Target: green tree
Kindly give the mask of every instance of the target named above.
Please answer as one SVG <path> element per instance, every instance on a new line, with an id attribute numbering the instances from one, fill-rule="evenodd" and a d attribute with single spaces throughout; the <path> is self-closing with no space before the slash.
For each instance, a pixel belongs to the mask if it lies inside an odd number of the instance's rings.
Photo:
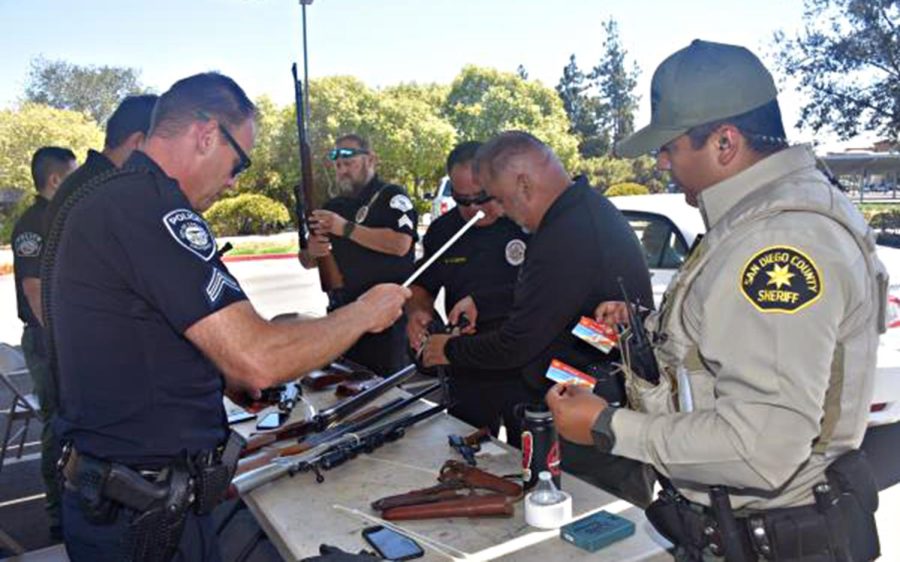
<path id="1" fill-rule="evenodd" d="M 453 126 L 439 114 L 435 103 L 436 99 L 429 94 L 428 87 L 421 93 L 418 88 L 407 85 L 399 88 L 390 88 L 380 93 L 378 100 L 376 134 L 380 147 L 380 171 L 382 175 L 406 186 L 413 195 L 421 195 L 424 186 L 426 192 L 433 189 L 444 174 L 444 162 L 456 139 L 456 132 Z"/>
<path id="2" fill-rule="evenodd" d="M 123 98 L 129 95 L 141 93 L 145 91 L 139 80 L 139 71 L 133 68 L 102 66 L 80 66 L 61 60 L 49 60 L 39 57 L 32 60 L 25 92 L 26 101 L 44 104 L 60 109 L 86 112 L 99 124 L 104 124 Z"/>
<path id="3" fill-rule="evenodd" d="M 608 154 L 602 156 L 584 159 L 579 164 L 575 171 L 588 176 L 590 184 L 602 192 L 617 184 L 634 183 L 642 185 L 651 193 L 661 193 L 665 191 L 669 181 L 668 173 L 657 170 L 655 159 L 648 156 L 644 156 L 633 159 L 624 159 Z"/>
<path id="4" fill-rule="evenodd" d="M 457 131 L 459 140 L 485 140 L 505 130 L 516 129 L 528 131 L 548 144 L 570 170 L 578 161 L 578 139 L 569 132 L 569 123 L 561 101 L 555 91 L 536 81 L 525 81 L 515 74 L 470 65 L 463 68 L 452 84 L 444 109 L 444 114 Z"/>
<path id="5" fill-rule="evenodd" d="M 590 78 L 597 87 L 600 101 L 605 111 L 601 126 L 608 135 L 612 143 L 618 142 L 634 131 L 634 115 L 639 99 L 634 93 L 640 71 L 635 61 L 628 70 L 625 60 L 627 54 L 620 41 L 617 22 L 611 18 L 602 25 L 605 33 L 604 50 L 599 63 L 592 70 Z"/>
<path id="6" fill-rule="evenodd" d="M 775 34 L 776 64 L 785 75 L 799 81 L 796 88 L 809 101 L 803 106 L 797 126 L 809 128 L 816 132 L 825 129 L 833 130 L 842 139 L 848 139 L 863 131 L 876 131 L 895 142 L 900 139 L 900 4 L 895 0 L 804 0 L 804 29 L 791 39 L 780 31 Z"/>
<path id="7" fill-rule="evenodd" d="M 30 172 L 30 161 L 35 150 L 42 146 L 53 145 L 71 148 L 82 161 L 88 148 L 100 148 L 103 142 L 103 134 L 98 125 L 83 113 L 57 109 L 36 103 L 26 103 L 17 109 L 0 110 L 0 187 L 11 188 L 27 192 L 33 191 L 33 185 Z"/>
<path id="8" fill-rule="evenodd" d="M 556 88 L 570 122 L 569 131 L 579 138 L 579 151 L 581 155 L 588 158 L 598 156 L 609 151 L 609 139 L 607 134 L 600 129 L 600 122 L 607 110 L 599 98 L 593 92 L 593 84 L 580 69 L 577 64 L 575 55 L 571 54 L 568 65 L 563 68 L 563 74 Z"/>

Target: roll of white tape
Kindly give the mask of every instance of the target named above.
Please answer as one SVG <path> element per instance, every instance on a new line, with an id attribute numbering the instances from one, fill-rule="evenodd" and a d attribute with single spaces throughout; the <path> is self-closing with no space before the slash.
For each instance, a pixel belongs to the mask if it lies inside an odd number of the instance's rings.
<path id="1" fill-rule="evenodd" d="M 530 525 L 538 528 L 547 529 L 551 529 L 558 528 L 572 519 L 572 496 L 563 490 L 560 494 L 565 498 L 560 502 L 548 505 L 534 503 L 532 500 L 532 494 L 528 494 L 525 499 L 525 521 Z"/>

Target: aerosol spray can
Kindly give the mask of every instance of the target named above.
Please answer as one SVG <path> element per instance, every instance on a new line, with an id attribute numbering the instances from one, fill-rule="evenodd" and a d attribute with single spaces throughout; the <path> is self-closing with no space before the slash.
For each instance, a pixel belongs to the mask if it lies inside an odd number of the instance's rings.
<path id="1" fill-rule="evenodd" d="M 522 437 L 521 441 L 522 451 L 523 486 L 526 491 L 535 486 L 539 481 L 538 476 L 541 471 L 549 471 L 556 488 L 560 490 L 560 448 L 556 430 L 553 421 L 552 413 L 547 406 L 542 404 L 520 404 L 517 408 L 517 414 L 522 420 Z"/>

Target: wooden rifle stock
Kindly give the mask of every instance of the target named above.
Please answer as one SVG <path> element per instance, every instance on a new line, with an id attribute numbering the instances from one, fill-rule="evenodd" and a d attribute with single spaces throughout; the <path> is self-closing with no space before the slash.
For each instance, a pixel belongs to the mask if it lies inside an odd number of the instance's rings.
<path id="1" fill-rule="evenodd" d="M 382 518 L 389 521 L 404 520 L 414 520 L 457 517 L 511 517 L 514 513 L 513 500 L 506 496 L 498 494 L 474 495 L 468 497 L 415 505 L 410 505 L 391 508 L 382 512 Z"/>
<path id="2" fill-rule="evenodd" d="M 305 104 L 302 90 L 303 86 L 297 75 L 297 67 L 295 62 L 292 66 L 292 72 L 295 88 L 295 97 L 296 117 L 298 132 L 301 184 L 295 187 L 295 211 L 297 215 L 299 243 L 302 251 L 307 249 L 308 245 L 307 235 L 309 231 L 308 220 L 314 206 L 314 191 L 311 152 L 307 136 L 307 129 L 305 121 Z M 324 257 L 316 258 L 322 291 L 328 292 L 343 287 L 343 277 L 332 253 Z"/>

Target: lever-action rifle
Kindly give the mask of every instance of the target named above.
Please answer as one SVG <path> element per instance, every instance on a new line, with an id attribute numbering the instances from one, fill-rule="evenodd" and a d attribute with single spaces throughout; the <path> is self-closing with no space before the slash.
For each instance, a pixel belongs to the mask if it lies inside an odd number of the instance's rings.
<path id="1" fill-rule="evenodd" d="M 301 183 L 295 186 L 295 210 L 298 222 L 298 233 L 300 249 L 304 252 L 308 247 L 308 237 L 310 232 L 308 223 L 309 217 L 314 207 L 314 194 L 311 152 L 307 133 L 305 103 L 303 92 L 303 85 L 297 75 L 297 66 L 295 62 L 292 66 L 292 72 L 295 88 L 295 101 L 301 175 Z M 324 257 L 316 258 L 322 291 L 328 292 L 343 287 L 343 278 L 333 254 Z"/>

